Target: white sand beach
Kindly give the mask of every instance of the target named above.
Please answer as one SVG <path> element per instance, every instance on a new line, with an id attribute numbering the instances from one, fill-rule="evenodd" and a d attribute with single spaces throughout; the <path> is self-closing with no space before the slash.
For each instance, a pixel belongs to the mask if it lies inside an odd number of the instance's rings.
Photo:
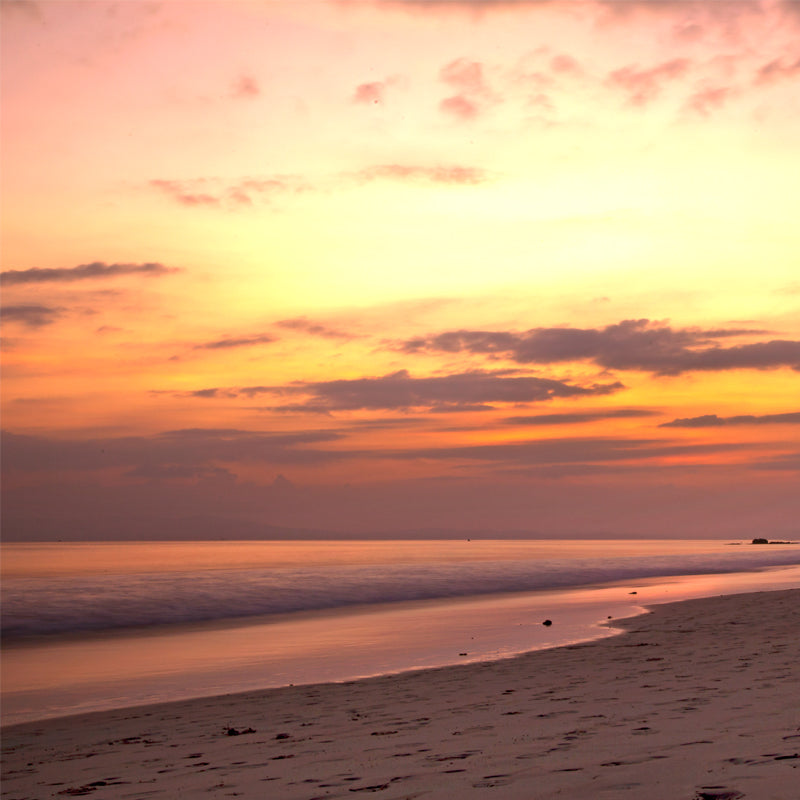
<path id="1" fill-rule="evenodd" d="M 374 794 L 384 799 L 494 797 L 506 800 L 565 798 L 646 798 L 650 800 L 797 800 L 800 789 L 800 589 L 718 597 L 656 606 L 651 613 L 618 623 L 627 630 L 621 635 L 490 663 L 469 664 L 339 684 L 290 687 L 43 721 L 3 728 L 3 799 L 8 800 L 93 796 L 100 800 L 123 798 L 340 798 Z"/>

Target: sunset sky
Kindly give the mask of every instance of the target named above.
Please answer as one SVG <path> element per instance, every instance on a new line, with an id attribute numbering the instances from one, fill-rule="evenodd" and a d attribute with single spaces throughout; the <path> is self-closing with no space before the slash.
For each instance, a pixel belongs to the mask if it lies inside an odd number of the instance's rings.
<path id="1" fill-rule="evenodd" d="M 454 531 L 576 536 L 800 537 L 800 2 L 784 0 L 330 0 L 58 2 L 2 0 L 2 161 L 3 505 L 5 538 L 246 538 L 274 526 L 349 534 Z"/>

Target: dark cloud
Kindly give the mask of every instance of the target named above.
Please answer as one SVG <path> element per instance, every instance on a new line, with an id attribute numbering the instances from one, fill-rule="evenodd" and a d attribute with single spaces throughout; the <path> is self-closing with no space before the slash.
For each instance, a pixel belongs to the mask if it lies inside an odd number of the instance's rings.
<path id="1" fill-rule="evenodd" d="M 704 415 L 699 417 L 689 418 L 684 418 L 676 419 L 670 422 L 661 424 L 659 427 L 685 427 L 689 428 L 702 427 L 712 427 L 725 425 L 724 420 L 716 415 Z"/>
<path id="2" fill-rule="evenodd" d="M 207 399 L 217 399 L 221 398 L 230 399 L 238 397 L 237 392 L 219 388 L 208 388 L 206 389 L 196 390 L 185 393 L 181 393 L 181 396 L 192 397 Z"/>
<path id="3" fill-rule="evenodd" d="M 700 428 L 736 425 L 794 424 L 800 425 L 800 412 L 788 412 L 790 413 L 759 415 L 740 415 L 729 417 L 720 417 L 714 414 L 688 418 L 680 418 L 660 425 L 659 427 L 670 428 Z"/>
<path id="4" fill-rule="evenodd" d="M 232 482 L 236 480 L 235 474 L 229 470 L 222 467 L 213 467 L 201 465 L 165 465 L 156 464 L 152 465 L 140 465 L 126 472 L 125 476 L 131 478 L 142 478 L 153 481 L 171 480 L 180 479 L 196 481 L 217 480 L 223 479 Z"/>
<path id="5" fill-rule="evenodd" d="M 211 398 L 240 396 L 252 398 L 263 395 L 291 398 L 303 396 L 310 398 L 269 407 L 269 410 L 327 414 L 333 411 L 360 410 L 396 410 L 425 409 L 429 411 L 460 411 L 491 410 L 493 403 L 524 403 L 545 401 L 560 397 L 604 396 L 625 388 L 620 382 L 582 386 L 558 380 L 516 375 L 514 370 L 480 371 L 415 379 L 405 369 L 382 376 L 318 382 L 301 382 L 280 386 L 257 385 L 225 389 L 221 388 L 205 389 L 179 395 Z"/>
<path id="6" fill-rule="evenodd" d="M 258 82 L 253 76 L 247 75 L 241 75 L 235 81 L 231 89 L 231 96 L 238 99 L 251 99 L 260 95 L 261 91 Z"/>
<path id="7" fill-rule="evenodd" d="M 284 329 L 296 331 L 319 337 L 331 339 L 351 339 L 356 337 L 352 334 L 325 326 L 311 321 L 304 317 L 282 320 L 276 323 L 276 326 Z"/>
<path id="8" fill-rule="evenodd" d="M 382 179 L 412 181 L 424 181 L 432 183 L 471 185 L 484 182 L 489 178 L 485 171 L 478 168 L 459 165 L 435 165 L 431 166 L 400 164 L 383 164 L 370 166 L 356 172 L 347 174 L 359 181 L 369 182 Z"/>
<path id="9" fill-rule="evenodd" d="M 353 420 L 348 421 L 348 427 L 352 430 L 394 430 L 400 428 L 405 428 L 430 425 L 431 421 L 430 417 L 422 416 L 415 417 L 405 416 L 400 417 L 383 417 L 367 419 Z"/>
<path id="10" fill-rule="evenodd" d="M 160 263 L 116 264 L 107 264 L 103 262 L 93 262 L 70 268 L 33 268 L 25 270 L 8 270 L 0 273 L 0 282 L 4 285 L 36 284 L 50 282 L 71 282 L 84 280 L 112 278 L 129 275 L 141 275 L 153 277 L 174 273 L 180 270 L 173 268 L 169 268 Z"/>
<path id="11" fill-rule="evenodd" d="M 600 411 L 529 415 L 506 417 L 503 422 L 510 425 L 535 426 L 542 426 L 589 423 L 601 420 L 627 418 L 642 418 L 656 416 L 658 412 L 645 409 L 612 409 Z"/>
<path id="12" fill-rule="evenodd" d="M 32 327 L 41 327 L 54 323 L 62 312 L 61 308 L 34 304 L 21 304 L 17 305 L 5 305 L 0 308 L 0 321 L 5 322 L 15 322 Z"/>
<path id="13" fill-rule="evenodd" d="M 211 341 L 195 345 L 193 349 L 206 349 L 210 350 L 223 349 L 228 349 L 253 346 L 272 343 L 279 340 L 277 338 L 268 334 L 257 334 L 257 335 L 234 338 L 225 338 Z"/>
<path id="14" fill-rule="evenodd" d="M 747 449 L 751 445 L 735 443 L 689 445 L 654 439 L 576 438 L 538 439 L 529 441 L 445 447 L 418 448 L 394 451 L 384 454 L 397 459 L 470 460 L 494 462 L 507 465 L 584 464 L 711 454 Z"/>
<path id="15" fill-rule="evenodd" d="M 717 340 L 752 333 L 752 331 L 679 329 L 645 319 L 627 320 L 598 329 L 559 328 L 536 328 L 524 332 L 465 330 L 450 331 L 426 337 L 413 338 L 402 343 L 401 348 L 406 353 L 433 351 L 456 353 L 465 352 L 497 358 L 506 358 L 521 364 L 578 361 L 591 361 L 604 368 L 643 371 L 661 375 L 676 375 L 689 371 L 713 371 L 733 369 L 761 369 L 787 367 L 800 370 L 800 341 L 778 340 L 728 347 L 721 346 Z"/>
<path id="16" fill-rule="evenodd" d="M 624 388 L 620 383 L 579 386 L 562 381 L 535 377 L 509 375 L 508 371 L 490 372 L 470 372 L 439 377 L 413 378 L 405 369 L 379 377 L 304 383 L 283 387 L 278 390 L 283 395 L 310 395 L 311 399 L 295 407 L 311 411 L 323 411 L 369 409 L 402 409 L 422 408 L 456 410 L 471 410 L 488 407 L 493 403 L 522 403 L 544 401 L 559 397 L 573 397 L 606 395 Z"/>
<path id="17" fill-rule="evenodd" d="M 627 102 L 635 106 L 641 106 L 645 105 L 657 97 L 665 84 L 683 76 L 690 67 L 689 59 L 677 58 L 646 69 L 642 69 L 635 65 L 629 65 L 608 74 L 607 81 L 609 86 L 623 90 L 627 93 Z"/>
<path id="18" fill-rule="evenodd" d="M 4 469 L 31 472 L 47 471 L 66 472 L 114 469 L 125 469 L 128 474 L 154 475 L 159 472 L 163 475 L 213 470 L 225 464 L 248 462 L 275 464 L 307 464 L 326 463 L 346 456 L 335 451 L 320 449 L 314 446 L 337 441 L 342 435 L 334 432 L 312 431 L 293 433 L 265 433 L 228 429 L 186 429 L 166 432 L 151 436 L 114 437 L 71 440 L 24 435 L 2 432 L 2 444 Z"/>
<path id="19" fill-rule="evenodd" d="M 760 470 L 775 471 L 800 472 L 800 452 L 788 453 L 758 462 L 751 465 L 754 469 Z"/>

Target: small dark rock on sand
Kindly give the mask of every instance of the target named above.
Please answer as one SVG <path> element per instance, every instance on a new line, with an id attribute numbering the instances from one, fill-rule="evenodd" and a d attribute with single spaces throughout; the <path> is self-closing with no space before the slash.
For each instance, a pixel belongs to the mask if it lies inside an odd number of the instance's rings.
<path id="1" fill-rule="evenodd" d="M 251 734 L 256 732 L 253 728 L 249 728 L 240 730 L 232 727 L 226 728 L 226 736 L 237 736 L 247 734 Z"/>
<path id="2" fill-rule="evenodd" d="M 551 620 L 547 619 L 542 622 L 542 625 L 550 627 L 548 626 L 551 626 L 553 624 Z"/>

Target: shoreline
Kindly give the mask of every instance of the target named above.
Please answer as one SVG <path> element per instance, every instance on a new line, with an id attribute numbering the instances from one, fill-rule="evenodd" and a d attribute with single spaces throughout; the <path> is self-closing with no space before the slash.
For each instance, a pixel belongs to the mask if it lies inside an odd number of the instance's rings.
<path id="1" fill-rule="evenodd" d="M 240 620 L 115 631 L 108 634 L 68 635 L 18 643 L 4 641 L 2 706 L 4 726 L 103 711 L 297 685 L 333 683 L 467 663 L 490 662 L 532 652 L 616 635 L 604 622 L 644 613 L 644 606 L 714 595 L 800 587 L 800 566 L 783 566 L 733 573 L 665 576 L 548 590 L 367 605 Z M 540 624 L 547 617 L 555 621 L 549 628 Z"/>
<path id="2" fill-rule="evenodd" d="M 561 795 L 599 798 L 638 797 L 647 790 L 648 800 L 755 797 L 761 800 L 788 800 L 800 774 L 800 588 L 688 600 L 653 606 L 647 614 L 612 622 L 619 635 L 491 661 L 427 669 L 346 682 L 285 687 L 9 725 L 3 728 L 4 774 L 2 798 L 94 795 L 104 798 L 175 797 L 179 792 L 217 797 L 264 794 L 299 800 L 376 792 L 388 800 L 422 797 L 483 796 L 489 788 L 503 787 L 497 796 L 543 800 Z"/>

